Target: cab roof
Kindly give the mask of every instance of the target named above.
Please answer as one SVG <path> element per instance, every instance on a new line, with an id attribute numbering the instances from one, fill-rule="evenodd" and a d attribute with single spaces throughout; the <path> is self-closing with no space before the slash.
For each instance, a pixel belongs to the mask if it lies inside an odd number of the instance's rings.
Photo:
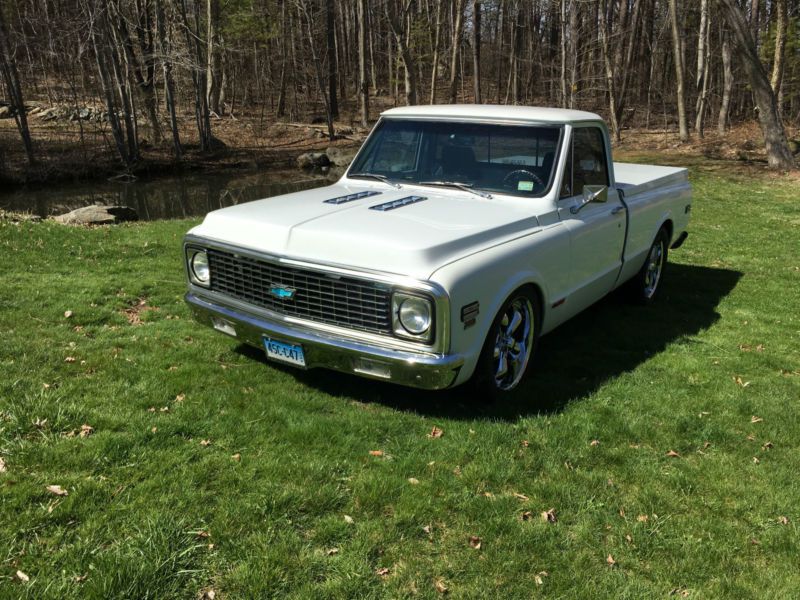
<path id="1" fill-rule="evenodd" d="M 544 107 L 531 107 L 512 105 L 449 104 L 451 105 L 422 105 L 393 108 L 383 112 L 381 116 L 388 118 L 418 118 L 444 120 L 474 120 L 507 121 L 561 124 L 603 120 L 598 114 L 583 111 Z"/>

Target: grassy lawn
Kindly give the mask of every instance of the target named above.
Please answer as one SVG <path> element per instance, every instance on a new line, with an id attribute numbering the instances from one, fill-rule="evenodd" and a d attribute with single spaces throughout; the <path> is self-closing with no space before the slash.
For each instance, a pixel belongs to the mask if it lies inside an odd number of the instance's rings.
<path id="1" fill-rule="evenodd" d="M 321 371 L 300 372 L 266 363 L 261 354 L 192 323 L 182 301 L 181 239 L 192 220 L 90 229 L 0 221 L 0 598 L 195 598 L 212 589 L 217 597 L 454 598 L 606 597 L 611 598 L 790 598 L 800 589 L 800 484 L 800 195 L 798 181 L 693 167 L 694 213 L 689 241 L 672 256 L 660 301 L 648 308 L 634 308 L 612 295 L 544 339 L 533 376 L 511 402 L 487 406 L 470 400 L 468 388 L 433 395 Z"/>

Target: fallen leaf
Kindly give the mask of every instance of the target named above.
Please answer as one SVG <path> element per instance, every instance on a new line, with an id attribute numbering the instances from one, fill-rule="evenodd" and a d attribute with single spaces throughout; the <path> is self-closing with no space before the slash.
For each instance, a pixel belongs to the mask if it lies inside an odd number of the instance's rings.
<path id="1" fill-rule="evenodd" d="M 754 538 L 751 538 L 750 543 L 755 546 L 760 546 L 761 544 L 761 543 L 758 539 Z"/>
<path id="2" fill-rule="evenodd" d="M 516 498 L 522 501 L 526 501 L 529 499 L 526 495 L 519 493 L 516 492 L 512 495 Z"/>
<path id="3" fill-rule="evenodd" d="M 181 403 L 185 398 L 185 394 L 183 393 L 179 393 L 175 398 L 175 402 Z"/>
<path id="4" fill-rule="evenodd" d="M 446 585 L 442 579 L 436 579 L 434 582 L 434 587 L 438 593 L 443 594 L 444 594 L 448 593 L 449 589 Z"/>
<path id="5" fill-rule="evenodd" d="M 534 576 L 534 580 L 537 585 L 543 585 L 543 578 L 549 576 L 549 573 L 546 571 L 541 571 Z"/>
<path id="6" fill-rule="evenodd" d="M 483 496 L 489 498 L 493 498 L 494 496 L 494 494 L 493 493 L 489 491 L 486 491 L 482 493 Z"/>
<path id="7" fill-rule="evenodd" d="M 74 363 L 76 362 L 76 358 L 72 356 L 69 356 L 64 359 L 64 362 L 69 363 Z"/>
<path id="8" fill-rule="evenodd" d="M 522 440 L 521 442 L 521 446 L 524 448 L 528 448 L 529 446 L 529 441 L 527 440 Z"/>
<path id="9" fill-rule="evenodd" d="M 611 567 L 615 566 L 617 564 L 615 559 L 614 559 L 610 553 L 606 558 L 606 563 Z"/>
<path id="10" fill-rule="evenodd" d="M 68 491 L 64 489 L 59 485 L 50 485 L 46 486 L 46 490 L 53 494 L 60 496 L 68 496 Z"/>
<path id="11" fill-rule="evenodd" d="M 83 424 L 80 429 L 79 436 L 79 437 L 84 438 L 88 437 L 93 434 L 95 430 L 94 429 L 93 427 L 87 424 Z"/>
<path id="12" fill-rule="evenodd" d="M 7 471 L 6 464 L 3 458 L 1 456 L 0 459 L 0 473 L 3 473 Z"/>
<path id="13" fill-rule="evenodd" d="M 327 550 L 326 553 L 327 556 L 331 556 L 335 555 L 339 553 L 339 549 L 335 547 Z"/>
<path id="14" fill-rule="evenodd" d="M 173 365 L 169 367 L 168 368 L 167 370 L 171 372 L 179 370 L 178 369 L 178 367 L 174 365 Z"/>
<path id="15" fill-rule="evenodd" d="M 703 449 L 708 449 L 711 445 L 712 444 L 708 441 L 705 441 L 703 445 Z"/>
<path id="16" fill-rule="evenodd" d="M 542 512 L 541 515 L 542 520 L 547 521 L 545 522 L 553 523 L 557 522 L 557 518 L 555 508 L 550 509 Z"/>
<path id="17" fill-rule="evenodd" d="M 372 456 L 378 457 L 382 457 L 384 455 L 383 451 L 379 450 L 370 450 L 369 453 Z"/>
<path id="18" fill-rule="evenodd" d="M 165 413 L 170 411 L 170 409 L 168 406 L 164 406 L 159 409 L 159 412 Z"/>
<path id="19" fill-rule="evenodd" d="M 789 523 L 789 519 L 785 516 L 781 516 L 778 518 L 778 522 L 783 525 L 788 525 Z"/>
<path id="20" fill-rule="evenodd" d="M 353 524 L 354 523 L 354 519 L 350 516 L 348 515 L 344 515 L 344 521 L 349 524 Z"/>
<path id="21" fill-rule="evenodd" d="M 200 441 L 200 445 L 204 447 L 206 447 L 212 444 L 211 440 L 209 439 L 205 439 Z"/>
<path id="22" fill-rule="evenodd" d="M 764 450 L 768 450 L 773 448 L 774 446 L 772 442 L 771 441 L 767 441 L 762 445 L 762 449 Z"/>
<path id="23" fill-rule="evenodd" d="M 600 441 L 596 439 L 595 439 L 590 442 L 590 446 L 594 447 L 600 445 Z"/>
<path id="24" fill-rule="evenodd" d="M 626 533 L 625 538 L 628 543 L 633 543 L 633 539 L 631 535 Z"/>
<path id="25" fill-rule="evenodd" d="M 751 434 L 746 437 L 747 441 L 755 441 L 755 436 Z"/>
<path id="26" fill-rule="evenodd" d="M 28 575 L 20 570 L 17 570 L 15 574 L 16 577 L 20 582 L 24 583 L 28 583 L 30 579 Z"/>
<path id="27" fill-rule="evenodd" d="M 481 538 L 476 536 L 470 536 L 469 540 L 469 544 L 471 548 L 478 550 L 481 548 L 482 542 Z"/>
<path id="28" fill-rule="evenodd" d="M 431 431 L 427 436 L 434 439 L 442 437 L 444 433 L 444 431 L 436 426 L 433 426 L 433 427 Z"/>
<path id="29" fill-rule="evenodd" d="M 70 319 L 73 315 L 73 311 L 69 310 L 68 310 L 64 312 L 64 318 Z"/>
<path id="30" fill-rule="evenodd" d="M 151 428 L 151 432 L 154 433 L 156 433 L 158 429 L 158 428 L 154 426 L 154 427 Z"/>
<path id="31" fill-rule="evenodd" d="M 739 376 L 734 376 L 733 379 L 734 382 L 741 387 L 744 388 L 748 387 L 751 383 L 752 382 L 747 381 L 743 381 L 743 379 Z"/>
<path id="32" fill-rule="evenodd" d="M 204 590 L 200 598 L 200 600 L 215 600 L 216 596 L 216 592 L 212 589 L 206 589 L 208 590 Z"/>
<path id="33" fill-rule="evenodd" d="M 756 349 L 757 352 L 763 352 L 765 348 L 763 344 L 758 344 L 755 349 Z"/>
<path id="34" fill-rule="evenodd" d="M 624 507 L 621 507 L 618 512 L 619 516 L 623 518 L 625 517 L 625 512 Z"/>
<path id="35" fill-rule="evenodd" d="M 408 482 L 413 485 L 416 485 L 420 483 L 419 480 L 413 477 L 409 478 L 408 477 Z"/>
<path id="36" fill-rule="evenodd" d="M 73 577 L 73 582 L 77 583 L 81 583 L 87 579 L 88 577 L 88 573 L 81 575 L 77 575 Z"/>
<path id="37" fill-rule="evenodd" d="M 527 521 L 531 519 L 532 519 L 533 515 L 532 511 L 527 510 L 529 511 L 526 511 L 522 512 L 520 517 L 522 521 Z"/>
<path id="38" fill-rule="evenodd" d="M 754 456 L 752 459 L 754 464 L 759 464 L 760 462 L 759 458 Z"/>
<path id="39" fill-rule="evenodd" d="M 149 407 L 147 410 L 148 412 L 155 413 L 157 409 L 154 407 Z"/>
<path id="40" fill-rule="evenodd" d="M 195 533 L 196 537 L 203 539 L 207 539 L 207 538 L 211 537 L 211 533 L 205 530 L 200 530 Z"/>
<path id="41" fill-rule="evenodd" d="M 431 534 L 432 529 L 431 525 L 427 525 L 422 528 L 423 532 L 429 535 Z"/>
<path id="42" fill-rule="evenodd" d="M 239 462 L 241 461 L 241 455 L 240 453 L 236 453 L 231 456 L 231 457 L 234 461 Z"/>
<path id="43" fill-rule="evenodd" d="M 649 519 L 648 515 L 644 514 L 637 516 L 637 521 L 640 522 L 647 522 Z"/>
<path id="44" fill-rule="evenodd" d="M 668 457 L 674 457 L 672 458 L 679 457 L 680 457 L 680 454 L 677 452 L 673 450 L 671 450 L 666 453 L 667 458 Z"/>
<path id="45" fill-rule="evenodd" d="M 754 424 L 756 423 L 763 422 L 763 418 L 753 415 L 752 417 L 751 415 L 751 420 L 750 422 Z"/>
<path id="46" fill-rule="evenodd" d="M 385 567 L 381 568 L 376 569 L 376 574 L 379 576 L 388 576 L 390 573 L 390 569 Z"/>

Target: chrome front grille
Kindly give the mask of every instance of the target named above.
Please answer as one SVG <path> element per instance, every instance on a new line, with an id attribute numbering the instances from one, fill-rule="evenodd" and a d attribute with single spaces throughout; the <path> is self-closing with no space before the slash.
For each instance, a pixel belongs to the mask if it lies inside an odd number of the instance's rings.
<path id="1" fill-rule="evenodd" d="M 215 249 L 208 249 L 212 290 L 277 313 L 348 328 L 388 335 L 392 334 L 390 310 L 391 292 L 389 286 L 366 280 L 335 275 L 303 268 L 290 267 Z M 292 292 L 291 297 L 278 298 Z"/>

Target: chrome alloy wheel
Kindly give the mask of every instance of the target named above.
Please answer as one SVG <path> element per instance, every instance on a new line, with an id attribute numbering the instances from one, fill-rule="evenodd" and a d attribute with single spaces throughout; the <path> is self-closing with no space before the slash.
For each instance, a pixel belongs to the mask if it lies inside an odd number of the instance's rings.
<path id="1" fill-rule="evenodd" d="M 650 250 L 647 260 L 644 276 L 644 296 L 648 299 L 652 298 L 656 291 L 662 274 L 666 254 L 665 247 L 665 243 L 663 237 L 659 235 Z"/>
<path id="2" fill-rule="evenodd" d="M 519 296 L 509 303 L 496 328 L 493 355 L 493 366 L 494 380 L 496 388 L 502 391 L 508 391 L 515 387 L 521 380 L 530 357 L 534 339 L 535 325 L 534 321 L 535 315 L 531 301 L 526 296 Z"/>

